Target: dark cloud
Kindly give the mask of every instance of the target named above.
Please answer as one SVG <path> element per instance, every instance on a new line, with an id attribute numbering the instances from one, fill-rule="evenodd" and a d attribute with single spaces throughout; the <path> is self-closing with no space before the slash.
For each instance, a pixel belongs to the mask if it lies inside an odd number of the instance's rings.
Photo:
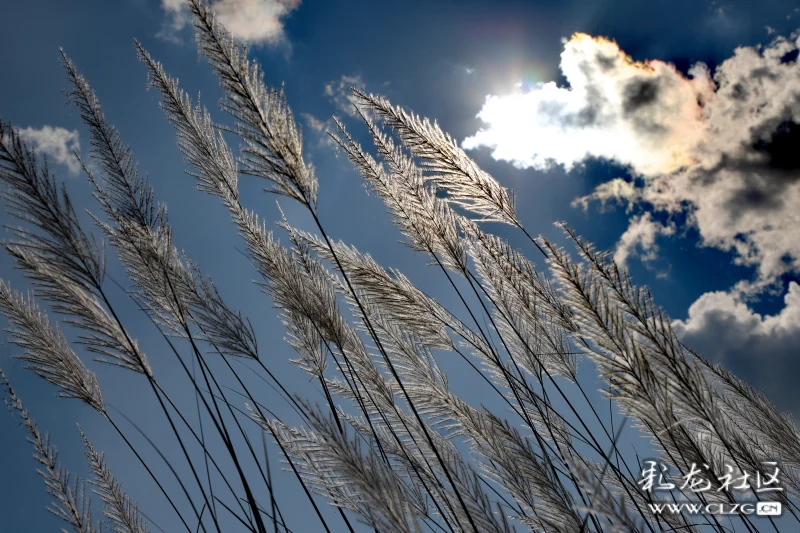
<path id="1" fill-rule="evenodd" d="M 566 110 L 566 105 L 560 102 L 546 101 L 539 102 L 538 113 L 547 117 L 551 120 L 572 128 L 581 128 L 601 126 L 606 125 L 613 120 L 613 113 L 607 112 L 608 100 L 596 86 L 587 86 L 585 92 L 584 106 L 578 112 L 570 112 Z"/>
<path id="2" fill-rule="evenodd" d="M 631 116 L 641 109 L 654 104 L 658 101 L 659 97 L 660 78 L 636 78 L 625 85 L 622 90 L 623 104 L 622 102 L 623 111 L 626 116 Z"/>
<path id="3" fill-rule="evenodd" d="M 765 155 L 764 163 L 767 168 L 785 172 L 788 178 L 794 180 L 800 178 L 800 141 L 800 124 L 792 120 L 784 120 L 772 132 L 768 141 L 759 138 L 752 146 L 755 151 Z"/>
<path id="4" fill-rule="evenodd" d="M 720 153 L 718 162 L 709 169 L 701 169 L 692 178 L 706 188 L 714 188 L 718 180 L 727 180 L 732 191 L 725 203 L 726 217 L 735 220 L 750 212 L 759 212 L 765 215 L 784 209 L 786 199 L 791 199 L 791 195 L 787 197 L 787 190 L 795 188 L 800 180 L 800 124 L 793 118 L 786 119 L 782 117 L 793 117 L 793 110 L 787 107 L 783 113 L 750 130 L 750 137 L 731 153 Z"/>
<path id="5" fill-rule="evenodd" d="M 787 189 L 795 187 L 800 178 L 800 126 L 795 120 L 775 120 L 776 126 L 769 124 L 751 130 L 751 136 L 737 152 L 720 154 L 718 162 L 712 168 L 698 172 L 693 178 L 705 188 L 713 188 L 718 180 L 731 180 L 731 174 L 735 175 L 737 182 L 726 204 L 729 218 L 736 219 L 750 211 L 761 212 L 765 214 L 784 207 Z"/>
<path id="6" fill-rule="evenodd" d="M 735 220 L 739 218 L 744 214 L 750 212 L 760 212 L 766 215 L 771 211 L 779 209 L 783 207 L 783 201 L 777 188 L 773 188 L 766 187 L 757 179 L 751 179 L 740 188 L 735 191 L 727 201 L 725 205 L 728 211 L 727 216 L 730 219 Z"/>
<path id="7" fill-rule="evenodd" d="M 595 58 L 596 62 L 599 67 L 601 71 L 606 72 L 610 71 L 616 67 L 619 59 L 619 55 L 607 55 L 602 53 L 598 53 Z"/>
<path id="8" fill-rule="evenodd" d="M 757 81 L 763 79 L 767 79 L 771 81 L 774 81 L 778 79 L 778 74 L 776 73 L 770 68 L 765 66 L 753 69 L 750 73 L 751 79 Z"/>
<path id="9" fill-rule="evenodd" d="M 737 83 L 732 86 L 731 94 L 730 92 L 730 98 L 737 101 L 743 102 L 747 100 L 748 93 L 744 86 L 740 83 Z"/>
<path id="10" fill-rule="evenodd" d="M 656 211 L 672 216 L 686 212 L 699 231 L 703 244 L 735 252 L 741 264 L 757 266 L 757 281 L 751 287 L 764 287 L 786 272 L 800 272 L 800 225 L 796 222 L 800 209 L 800 65 L 786 59 L 798 49 L 798 43 L 779 36 L 767 47 L 742 47 L 717 67 L 713 78 L 718 84 L 715 91 L 704 95 L 697 112 L 702 118 L 701 133 L 686 150 L 692 162 L 676 172 L 655 174 L 634 165 L 632 170 L 645 178 L 643 187 L 635 195 L 628 195 L 628 201 L 646 203 Z M 621 95 L 631 123 L 644 133 L 658 134 L 660 123 L 651 116 L 673 97 L 673 89 L 663 84 L 672 78 L 640 76 L 631 80 L 622 88 Z M 605 195 L 614 193 L 613 189 L 602 188 L 588 198 L 609 202 Z"/>
<path id="11" fill-rule="evenodd" d="M 798 53 L 800 50 L 796 49 L 788 52 L 782 56 L 780 60 L 782 64 L 791 63 L 796 63 L 798 58 Z"/>
<path id="12" fill-rule="evenodd" d="M 747 376 L 749 382 L 756 388 L 763 391 L 782 410 L 791 412 L 800 420 L 800 396 L 795 392 L 796 384 L 785 379 L 785 375 L 800 375 L 800 357 L 796 357 L 800 349 L 800 285 L 792 282 L 784 299 L 785 307 L 778 315 L 762 316 L 753 312 L 744 304 L 728 294 L 719 292 L 707 293 L 691 306 L 688 318 L 684 321 L 675 321 L 672 326 L 686 345 L 711 361 L 720 363 L 736 375 Z"/>

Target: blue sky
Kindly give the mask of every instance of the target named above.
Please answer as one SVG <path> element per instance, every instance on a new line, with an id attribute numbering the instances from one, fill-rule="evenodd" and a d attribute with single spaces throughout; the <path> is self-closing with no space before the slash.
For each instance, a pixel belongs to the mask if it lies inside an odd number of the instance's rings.
<path id="1" fill-rule="evenodd" d="M 626 262 L 638 283 L 648 285 L 690 347 L 724 364 L 768 394 L 782 408 L 800 415 L 800 398 L 793 380 L 800 368 L 800 218 L 800 162 L 790 147 L 797 142 L 800 119 L 800 76 L 796 56 L 800 12 L 793 1 L 640 1 L 426 1 L 218 0 L 219 17 L 237 35 L 249 41 L 271 84 L 285 83 L 286 96 L 304 130 L 305 150 L 320 175 L 320 213 L 329 233 L 371 253 L 383 265 L 398 268 L 447 304 L 455 301 L 427 271 L 424 260 L 395 243 L 400 238 L 377 198 L 365 195 L 357 174 L 326 137 L 332 114 L 344 118 L 352 132 L 367 141 L 350 111 L 346 88 L 351 84 L 387 96 L 391 101 L 433 119 L 468 148 L 471 156 L 505 186 L 516 190 L 518 211 L 529 231 L 559 238 L 553 222 L 564 219 L 583 236 Z M 225 298 L 258 324 L 259 340 L 287 381 L 303 390 L 305 376 L 284 362 L 292 356 L 270 303 L 250 281 L 255 276 L 227 214 L 215 200 L 195 192 L 154 93 L 146 91 L 145 68 L 137 61 L 131 41 L 136 38 L 192 96 L 199 93 L 217 120 L 226 120 L 215 104 L 221 95 L 211 71 L 198 57 L 179 1 L 138 0 L 62 2 L 31 0 L 8 4 L 0 21 L 0 116 L 24 130 L 30 142 L 46 152 L 80 208 L 98 209 L 68 150 L 89 151 L 87 132 L 61 92 L 68 88 L 57 50 L 62 46 L 96 90 L 108 120 L 118 128 L 153 185 L 158 200 L 168 205 L 176 242 L 215 280 Z M 114 461 L 115 471 L 123 480 L 136 478 L 137 469 L 94 416 L 72 402 L 53 402 L 55 392 L 10 359 L 14 347 L 1 345 L 0 363 L 41 428 L 51 431 L 66 463 L 83 472 L 76 420 Z M 11 533 L 53 530 L 57 522 L 43 511 L 47 500 L 22 430 L 0 416 L 0 520 Z M 120 371 L 98 368 L 98 374 L 112 384 L 109 396 L 147 428 L 151 399 L 130 399 L 137 389 Z M 248 205 L 273 222 L 278 216 L 274 198 L 261 193 L 261 185 L 243 180 Z M 27 287 L 6 255 L 0 257 L 0 276 L 21 289 Z M 131 307 L 125 317 L 142 330 L 140 341 L 158 351 L 157 339 L 147 339 L 147 321 Z M 296 226 L 312 229 L 302 210 L 283 200 L 281 205 Z M 166 514 L 153 495 L 136 496 L 154 507 L 154 515 Z M 179 371 L 165 359 L 154 364 L 168 376 Z M 526 244 L 504 228 L 496 229 L 522 248 Z M 122 279 L 122 271 L 113 263 L 111 273 Z M 4 211 L 0 222 L 12 222 Z"/>

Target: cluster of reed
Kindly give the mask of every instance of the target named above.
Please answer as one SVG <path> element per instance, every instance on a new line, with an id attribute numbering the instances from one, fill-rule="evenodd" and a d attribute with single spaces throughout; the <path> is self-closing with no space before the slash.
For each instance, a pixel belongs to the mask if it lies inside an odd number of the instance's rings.
<path id="1" fill-rule="evenodd" d="M 718 480 L 728 472 L 770 475 L 775 461 L 782 469 L 780 500 L 794 518 L 800 489 L 800 433 L 795 423 L 744 382 L 683 346 L 647 290 L 634 286 L 627 273 L 564 226 L 577 258 L 547 239 L 531 237 L 516 212 L 513 195 L 478 167 L 438 125 L 392 105 L 384 98 L 352 89 L 357 111 L 372 136 L 377 160 L 338 123 L 334 139 L 368 185 L 384 202 L 410 248 L 427 255 L 464 307 L 450 312 L 397 271 L 384 269 L 368 254 L 329 237 L 318 214 L 318 183 L 314 169 L 303 160 L 301 135 L 282 91 L 266 87 L 261 71 L 200 0 L 189 0 L 199 49 L 218 77 L 225 96 L 221 106 L 237 124 L 223 133 L 137 41 L 137 50 L 199 189 L 220 199 L 238 229 L 263 291 L 278 308 L 298 365 L 325 393 L 320 405 L 290 391 L 275 377 L 258 348 L 253 324 L 227 305 L 210 280 L 173 243 L 169 221 L 116 129 L 106 121 L 91 86 L 62 51 L 72 99 L 91 134 L 91 164 L 81 161 L 101 210 L 92 216 L 103 242 L 81 225 L 69 196 L 12 125 L 0 123 L 0 177 L 6 209 L 23 223 L 3 245 L 34 288 L 28 298 L 1 281 L 0 308 L 26 367 L 59 388 L 61 396 L 84 401 L 113 427 L 172 507 L 182 529 L 220 533 L 233 516 L 237 531 L 294 532 L 266 462 L 254 448 L 243 425 L 255 421 L 296 477 L 324 531 L 353 531 L 358 521 L 378 532 L 632 531 L 778 530 L 773 521 L 742 516 L 726 520 L 654 513 L 649 505 L 659 497 L 641 484 L 642 464 L 619 452 L 618 435 L 629 420 L 650 440 L 662 460 L 682 476 L 705 464 L 699 475 L 715 490 L 693 495 L 687 490 L 669 492 L 671 499 L 734 502 L 739 495 Z M 102 530 L 142 533 L 155 526 L 123 491 L 99 452 L 84 437 L 93 477 L 89 482 L 103 504 L 105 521 L 93 517 L 83 482 L 71 480 L 46 436 L 42 436 L 2 373 L 8 403 L 26 426 L 57 515 L 78 533 Z M 136 374 L 156 398 L 191 475 L 148 464 L 104 401 L 100 382 L 74 351 L 76 344 L 99 359 Z M 188 377 L 208 428 L 196 427 L 172 401 L 108 294 L 104 245 L 114 250 L 131 284 L 126 294 L 148 315 Z M 239 175 L 267 180 L 271 191 L 303 206 L 317 226 L 315 234 L 298 230 L 285 219 L 278 223 L 287 245 L 240 200 Z M 459 356 L 504 406 L 504 415 L 453 394 L 436 358 Z M 606 384 L 605 395 L 625 417 L 618 423 L 600 414 L 577 378 L 577 363 L 590 360 Z M 298 428 L 284 422 L 240 376 L 245 359 L 304 422 Z M 485 222 L 504 223 L 521 232 L 547 267 L 541 270 L 504 239 L 487 231 Z M 73 346 L 40 308 L 38 300 L 78 332 Z M 238 387 L 235 399 L 208 362 L 217 358 Z M 339 510 L 335 522 L 319 509 L 321 498 Z M 243 146 L 238 158 L 229 147 L 225 135 L 238 137 Z M 210 452 L 210 439 L 222 444 L 225 457 Z M 166 479 L 178 482 L 179 494 L 164 487 Z"/>

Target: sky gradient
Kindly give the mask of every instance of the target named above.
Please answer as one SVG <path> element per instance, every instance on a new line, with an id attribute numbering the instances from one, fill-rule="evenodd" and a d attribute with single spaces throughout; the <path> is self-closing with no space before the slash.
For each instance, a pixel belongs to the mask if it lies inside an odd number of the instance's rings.
<path id="1" fill-rule="evenodd" d="M 782 409 L 800 416 L 800 393 L 795 385 L 800 359 L 800 150 L 800 69 L 797 62 L 800 14 L 793 1 L 582 1 L 443 0 L 429 1 L 217 0 L 218 18 L 238 37 L 248 41 L 271 86 L 281 84 L 304 132 L 305 151 L 320 178 L 320 214 L 330 234 L 371 253 L 380 264 L 399 269 L 448 306 L 456 301 L 427 270 L 425 258 L 408 253 L 378 198 L 365 195 L 360 178 L 327 136 L 336 114 L 366 146 L 365 128 L 352 116 L 348 85 L 387 96 L 394 103 L 438 121 L 488 173 L 516 193 L 517 209 L 530 232 L 561 239 L 553 223 L 562 220 L 629 267 L 637 283 L 648 285 L 687 345 L 762 389 Z M 96 91 L 108 120 L 117 127 L 155 189 L 157 200 L 168 205 L 176 242 L 215 282 L 228 302 L 259 324 L 256 334 L 283 379 L 303 391 L 306 377 L 285 361 L 293 357 L 271 304 L 252 283 L 254 273 L 229 217 L 216 200 L 196 192 L 153 92 L 146 90 L 145 68 L 136 58 L 132 42 L 136 37 L 190 95 L 198 95 L 219 122 L 227 120 L 216 104 L 221 94 L 210 68 L 198 59 L 189 22 L 179 0 L 61 1 L 10 2 L 0 20 L 0 116 L 20 128 L 24 137 L 49 157 L 53 170 L 67 185 L 79 210 L 98 210 L 72 150 L 88 155 L 88 133 L 62 92 L 68 87 L 58 52 L 62 46 Z M 54 401 L 55 391 L 11 359 L 16 347 L 0 344 L 0 363 L 41 429 L 51 431 L 66 463 L 85 476 L 76 420 L 109 456 L 117 476 L 126 481 L 141 474 L 97 418 L 74 402 Z M 0 520 L 11 533 L 56 530 L 59 522 L 43 510 L 48 502 L 23 432 L 10 417 L 0 417 Z M 152 400 L 128 403 L 137 387 L 116 369 L 97 367 L 99 377 L 111 383 L 109 399 L 147 429 Z M 280 219 L 274 198 L 264 194 L 262 184 L 242 180 L 243 198 L 269 222 Z M 23 290 L 28 287 L 6 254 L 0 256 L 0 276 Z M 292 223 L 310 231 L 313 223 L 301 209 L 282 199 L 281 206 Z M 130 491 L 155 516 L 169 514 L 154 494 L 143 496 L 133 481 Z M 129 304 L 125 318 L 144 332 L 153 327 Z M 496 229 L 536 261 L 535 251 L 504 228 Z M 153 363 L 168 377 L 179 370 L 164 359 Z M 143 333 L 140 341 L 155 354 L 160 344 Z M 110 274 L 122 282 L 124 272 L 112 260 Z M 175 399 L 193 409 L 193 396 Z M 3 210 L 0 223 L 13 223 Z"/>

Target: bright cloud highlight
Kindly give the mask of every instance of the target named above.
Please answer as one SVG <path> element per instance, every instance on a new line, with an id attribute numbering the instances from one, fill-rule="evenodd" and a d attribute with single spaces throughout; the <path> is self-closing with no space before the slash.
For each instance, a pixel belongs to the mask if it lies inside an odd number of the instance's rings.
<path id="1" fill-rule="evenodd" d="M 628 168 L 630 177 L 610 180 L 572 204 L 585 208 L 597 202 L 602 210 L 611 205 L 624 205 L 632 217 L 616 248 L 615 259 L 623 264 L 637 254 L 646 262 L 656 257 L 658 236 L 675 234 L 678 219 L 697 229 L 703 245 L 731 252 L 735 262 L 755 268 L 755 279 L 740 281 L 731 291 L 704 294 L 690 307 L 688 318 L 673 325 L 687 344 L 715 360 L 723 359 L 743 374 L 763 375 L 760 383 L 768 383 L 770 376 L 758 368 L 783 368 L 800 340 L 800 286 L 791 282 L 782 311 L 772 316 L 757 315 L 746 302 L 771 287 L 781 288 L 783 274 L 800 275 L 800 68 L 797 59 L 800 37 L 777 37 L 767 46 L 741 47 L 717 67 L 712 77 L 704 64 L 695 64 L 686 76 L 667 63 L 657 61 L 635 62 L 610 40 L 577 34 L 565 44 L 560 67 L 570 87 L 547 83 L 508 96 L 489 96 L 478 116 L 487 126 L 462 142 L 465 148 L 489 147 L 494 158 L 508 161 L 519 167 L 546 170 L 560 164 L 569 171 L 589 157 L 606 158 Z M 753 354 L 768 354 L 758 361 Z"/>
<path id="2" fill-rule="evenodd" d="M 691 150 L 703 136 L 702 104 L 713 93 L 714 85 L 707 70 L 701 64 L 695 67 L 687 79 L 671 65 L 659 61 L 635 62 L 612 41 L 577 33 L 565 46 L 561 59 L 561 70 L 570 84 L 569 88 L 559 87 L 553 82 L 539 84 L 529 91 L 503 96 L 489 96 L 478 116 L 488 126 L 462 142 L 465 148 L 491 147 L 494 158 L 509 161 L 520 167 L 531 167 L 544 170 L 555 164 L 562 165 L 569 170 L 588 157 L 604 157 L 634 167 L 638 172 L 649 174 L 673 171 L 694 163 Z"/>
<path id="3" fill-rule="evenodd" d="M 18 130 L 20 137 L 34 148 L 38 154 L 46 155 L 50 161 L 65 166 L 71 175 L 78 175 L 81 169 L 80 163 L 73 152 L 80 152 L 79 134 L 77 130 L 70 131 L 64 128 L 45 125 L 38 129 L 30 127 Z"/>
<path id="4" fill-rule="evenodd" d="M 215 0 L 210 5 L 218 19 L 235 38 L 248 43 L 257 43 L 276 44 L 285 41 L 284 26 L 284 19 L 301 4 L 301 0 Z M 169 25 L 161 31 L 160 36 L 170 40 L 176 40 L 175 34 L 191 22 L 184 0 L 162 0 L 162 8 L 170 17 Z"/>
<path id="5" fill-rule="evenodd" d="M 489 96 L 478 116 L 487 126 L 462 142 L 465 148 L 490 147 L 494 158 L 510 161 L 518 167 L 545 170 L 559 164 L 570 170 L 589 157 L 606 158 L 629 168 L 638 185 L 619 179 L 600 185 L 593 194 L 575 201 L 586 208 L 590 202 L 616 202 L 669 216 L 680 214 L 699 230 L 703 244 L 735 253 L 737 262 L 757 268 L 756 290 L 760 290 L 786 272 L 800 272 L 800 149 L 800 72 L 795 54 L 800 43 L 779 37 L 766 47 L 740 47 L 717 68 L 712 78 L 704 64 L 695 64 L 686 77 L 672 65 L 659 61 L 635 62 L 610 40 L 577 34 L 565 44 L 560 66 L 570 87 L 557 87 L 554 82 L 541 84 L 528 91 L 505 96 Z M 650 235 L 671 233 L 668 227 L 654 228 L 650 219 L 643 234 L 643 219 L 639 216 L 625 235 L 647 235 L 636 239 L 637 245 L 656 244 Z"/>

